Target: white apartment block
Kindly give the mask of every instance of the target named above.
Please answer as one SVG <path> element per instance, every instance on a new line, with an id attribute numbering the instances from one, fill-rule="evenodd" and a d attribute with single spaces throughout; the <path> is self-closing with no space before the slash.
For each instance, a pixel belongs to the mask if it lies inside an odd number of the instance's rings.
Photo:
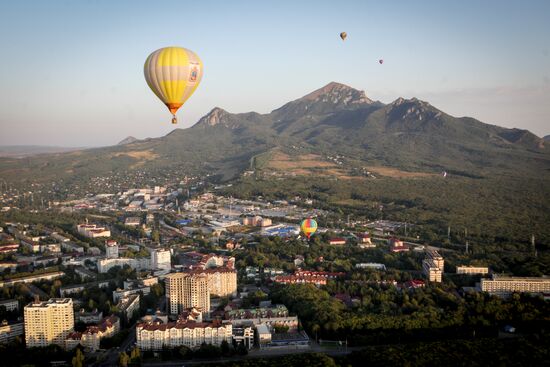
<path id="1" fill-rule="evenodd" d="M 18 322 L 9 324 L 5 319 L 0 325 L 0 344 L 8 343 L 10 341 L 14 340 L 18 336 L 23 335 L 24 329 L 24 322 Z"/>
<path id="2" fill-rule="evenodd" d="M 501 276 L 494 274 L 493 275 L 492 279 L 484 278 L 481 279 L 480 286 L 481 291 L 487 292 L 494 295 L 506 297 L 515 292 L 538 293 L 550 293 L 550 277 L 519 277 Z"/>
<path id="3" fill-rule="evenodd" d="M 120 299 L 117 304 L 117 308 L 126 316 L 126 320 L 130 320 L 134 314 L 135 310 L 139 310 L 140 304 L 140 294 L 133 294 L 127 296 Z"/>
<path id="4" fill-rule="evenodd" d="M 433 260 L 434 264 L 443 271 L 444 267 L 444 260 L 442 256 L 435 250 L 426 250 L 427 258 Z"/>
<path id="5" fill-rule="evenodd" d="M 489 272 L 489 268 L 487 267 L 466 266 L 465 266 L 457 266 L 456 269 L 456 273 L 459 274 L 488 274 Z"/>
<path id="6" fill-rule="evenodd" d="M 432 282 L 441 282 L 442 280 L 442 269 L 437 266 L 435 262 L 431 259 L 424 259 L 422 265 L 423 263 L 423 272 L 428 280 Z"/>
<path id="7" fill-rule="evenodd" d="M 169 250 L 163 249 L 156 249 L 151 251 L 151 268 L 157 270 L 161 270 L 167 273 L 171 271 L 171 254 Z"/>
<path id="8" fill-rule="evenodd" d="M 143 350 L 162 350 L 163 346 L 171 348 L 182 346 L 190 348 L 198 348 L 203 343 L 215 345 L 219 346 L 224 340 L 231 344 L 232 342 L 232 325 L 229 323 L 223 324 L 219 321 L 215 321 L 211 323 L 190 321 L 186 320 L 178 320 L 177 322 L 161 323 L 143 323 L 136 326 L 137 347 Z"/>
<path id="9" fill-rule="evenodd" d="M 73 303 L 71 298 L 53 298 L 47 301 L 35 301 L 24 307 L 24 317 L 26 348 L 37 347 L 42 347 L 54 344 L 64 347 L 66 338 L 74 329 L 74 318 Z"/>
<path id="10" fill-rule="evenodd" d="M 150 258 L 105 258 L 97 261 L 98 273 L 106 273 L 112 268 L 116 266 L 124 267 L 124 265 L 129 265 L 132 269 L 141 270 L 146 270 L 150 269 Z"/>
<path id="11" fill-rule="evenodd" d="M 117 241 L 111 240 L 107 240 L 105 243 L 106 257 L 110 259 L 114 259 L 118 258 L 119 254 L 119 250 Z"/>
<path id="12" fill-rule="evenodd" d="M 96 224 L 79 224 L 78 223 L 77 228 L 78 233 L 84 236 L 89 238 L 110 237 L 111 235 L 110 230 L 109 230 L 104 227 L 97 226 Z"/>
<path id="13" fill-rule="evenodd" d="M 19 301 L 16 299 L 9 299 L 5 300 L 0 300 L 0 306 L 4 306 L 6 309 L 6 311 L 13 311 L 19 309 Z"/>

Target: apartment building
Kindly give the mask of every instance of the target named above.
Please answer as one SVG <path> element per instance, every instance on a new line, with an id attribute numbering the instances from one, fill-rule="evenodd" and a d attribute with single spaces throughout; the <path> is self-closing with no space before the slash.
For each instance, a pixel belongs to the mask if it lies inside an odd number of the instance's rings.
<path id="1" fill-rule="evenodd" d="M 480 274 L 484 275 L 489 273 L 489 268 L 487 267 L 466 266 L 457 266 L 456 269 L 456 273 L 459 274 L 467 274 L 473 275 Z"/>
<path id="2" fill-rule="evenodd" d="M 165 323 L 159 321 L 137 324 L 136 331 L 137 347 L 144 351 L 153 350 L 157 351 L 162 350 L 164 346 L 171 348 L 185 346 L 192 349 L 197 348 L 203 343 L 219 346 L 224 341 L 232 344 L 232 327 L 231 323 L 223 323 L 218 320 L 211 322 L 200 322 L 183 319 L 179 319 L 178 321 Z"/>
<path id="3" fill-rule="evenodd" d="M 192 274 L 205 275 L 208 280 L 208 287 L 210 295 L 218 296 L 222 297 L 229 296 L 235 296 L 237 293 L 237 274 L 236 270 L 225 267 L 220 267 L 216 268 L 211 268 L 202 270 L 198 270 L 191 272 Z"/>
<path id="4" fill-rule="evenodd" d="M 480 282 L 480 290 L 495 295 L 505 297 L 515 292 L 524 293 L 550 293 L 550 277 L 523 277 L 501 276 L 493 274 L 492 278 L 482 278 Z"/>
<path id="5" fill-rule="evenodd" d="M 204 312 L 209 312 L 210 308 L 210 297 L 208 277 L 204 274 L 178 273 L 174 273 L 166 275 L 165 282 L 166 286 L 167 308 L 169 314 L 176 315 L 180 314 L 186 309 L 195 307 L 200 309 Z"/>
<path id="6" fill-rule="evenodd" d="M 24 315 L 25 337 L 27 348 L 36 347 L 42 347 L 54 344 L 64 347 L 66 338 L 74 329 L 74 319 L 73 302 L 71 298 L 53 298 L 47 301 L 35 301 L 24 307 Z"/>

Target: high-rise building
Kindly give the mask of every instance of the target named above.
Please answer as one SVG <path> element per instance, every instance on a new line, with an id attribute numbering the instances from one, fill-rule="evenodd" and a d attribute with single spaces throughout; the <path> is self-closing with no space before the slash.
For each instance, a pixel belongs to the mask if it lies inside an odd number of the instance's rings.
<path id="1" fill-rule="evenodd" d="M 107 240 L 105 243 L 106 257 L 109 258 L 118 258 L 119 254 L 118 244 L 116 241 L 112 240 Z"/>
<path id="2" fill-rule="evenodd" d="M 167 275 L 165 279 L 167 303 L 168 312 L 173 315 L 177 315 L 181 313 L 185 310 L 194 307 L 199 309 L 203 312 L 209 312 L 210 308 L 210 300 L 208 278 L 205 274 L 172 273 Z"/>
<path id="3" fill-rule="evenodd" d="M 207 276 L 208 280 L 209 292 L 211 295 L 223 297 L 228 296 L 235 296 L 237 293 L 237 274 L 236 270 L 225 267 L 221 267 L 217 268 L 212 268 L 201 270 L 196 270 L 191 272 L 194 274 L 202 274 Z"/>
<path id="4" fill-rule="evenodd" d="M 56 344 L 62 347 L 65 347 L 65 339 L 74 328 L 74 318 L 73 303 L 71 298 L 53 298 L 47 301 L 35 301 L 24 307 L 24 319 L 26 348 L 37 347 L 43 347 L 52 344 Z"/>
<path id="5" fill-rule="evenodd" d="M 171 269 L 171 254 L 169 250 L 163 249 L 156 249 L 151 251 L 151 268 L 155 270 L 162 270 L 168 273 Z"/>

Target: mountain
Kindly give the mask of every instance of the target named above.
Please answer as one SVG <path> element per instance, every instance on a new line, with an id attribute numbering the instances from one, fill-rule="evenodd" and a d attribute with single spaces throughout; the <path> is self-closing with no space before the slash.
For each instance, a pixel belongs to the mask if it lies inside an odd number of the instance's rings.
<path id="1" fill-rule="evenodd" d="M 550 135 L 547 135 L 543 137 L 543 140 L 546 141 L 550 141 Z"/>
<path id="2" fill-rule="evenodd" d="M 131 144 L 139 140 L 132 136 L 129 136 L 127 137 L 118 143 L 116 144 L 119 145 L 124 145 Z"/>
<path id="3" fill-rule="evenodd" d="M 189 129 L 175 129 L 164 137 L 140 140 L 129 137 L 115 146 L 51 155 L 46 158 L 37 157 L 23 164 L 13 159 L 0 159 L 0 174 L 7 174 L 14 179 L 38 181 L 59 180 L 84 182 L 87 178 L 103 176 L 128 180 L 138 171 L 159 179 L 175 180 L 194 175 L 209 175 L 218 180 L 227 180 L 239 176 L 243 171 L 252 169 L 265 174 L 317 175 L 347 177 L 366 167 L 397 175 L 436 175 L 443 171 L 466 177 L 484 177 L 490 175 L 505 175 L 535 177 L 550 175 L 550 149 L 548 143 L 526 130 L 510 129 L 486 124 L 469 117 L 455 118 L 422 100 L 399 98 L 388 105 L 369 99 L 365 93 L 345 85 L 334 82 L 265 114 L 252 112 L 235 114 L 216 107 Z"/>

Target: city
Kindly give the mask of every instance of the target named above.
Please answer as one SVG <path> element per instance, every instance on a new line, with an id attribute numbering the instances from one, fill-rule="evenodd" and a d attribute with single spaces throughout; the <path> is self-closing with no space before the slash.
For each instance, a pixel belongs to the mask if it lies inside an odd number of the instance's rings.
<path id="1" fill-rule="evenodd" d="M 550 0 L 446 1 L 254 1 L 246 0 L 1 1 L 0 6 L 0 212 L 0 367 L 433 367 L 550 367 L 550 10 Z"/>
<path id="2" fill-rule="evenodd" d="M 2 285 L 0 342 L 24 344 L 26 348 L 56 346 L 69 354 L 77 350 L 88 365 L 102 366 L 138 363 L 154 366 L 156 361 L 189 360 L 224 357 L 237 358 L 312 352 L 345 355 L 357 349 L 356 332 L 330 323 L 346 323 L 346 318 L 359 316 L 364 309 L 377 308 L 382 294 L 404 304 L 398 314 L 386 311 L 374 320 L 363 321 L 368 329 L 376 330 L 391 318 L 405 327 L 412 322 L 440 322 L 452 327 L 449 315 L 453 307 L 427 321 L 411 319 L 414 312 L 428 306 L 417 303 L 418 297 L 460 304 L 476 303 L 496 296 L 507 310 L 512 295 L 538 311 L 526 319 L 544 317 L 550 295 L 550 279 L 545 277 L 521 277 L 500 273 L 487 261 L 473 260 L 467 246 L 459 250 L 447 246 L 437 247 L 418 239 L 414 225 L 386 220 L 348 220 L 343 223 L 326 221 L 334 214 L 314 207 L 315 201 L 302 199 L 269 201 L 259 197 L 242 200 L 205 190 L 192 196 L 182 188 L 156 186 L 152 188 L 136 188 L 113 194 L 98 194 L 80 199 L 56 203 L 42 211 L 26 212 L 4 205 L 0 235 Z M 315 218 L 324 225 L 308 241 L 298 225 L 301 218 Z M 307 310 L 295 302 L 311 302 L 307 294 L 322 288 L 323 301 Z M 512 335 L 519 324 L 494 325 L 494 332 Z M 329 314 L 312 318 L 311 312 L 316 308 Z M 475 333 L 483 324 L 471 322 L 471 332 Z M 11 202 L 9 196 L 3 196 L 5 203 Z"/>

